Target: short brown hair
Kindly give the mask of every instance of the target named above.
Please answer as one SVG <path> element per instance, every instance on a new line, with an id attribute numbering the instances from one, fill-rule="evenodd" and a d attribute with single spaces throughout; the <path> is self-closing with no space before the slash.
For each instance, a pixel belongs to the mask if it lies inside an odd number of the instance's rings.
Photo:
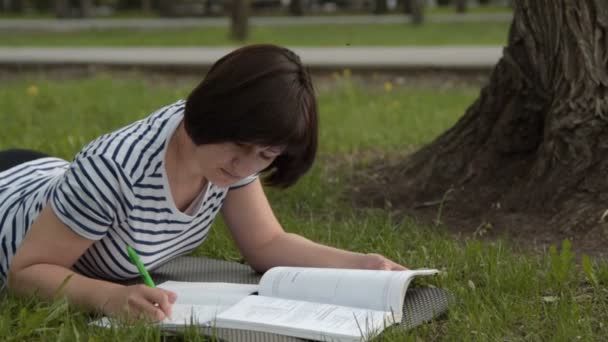
<path id="1" fill-rule="evenodd" d="M 185 110 L 185 129 L 196 145 L 227 142 L 248 143 L 264 146 L 286 146 L 284 150 L 265 171 L 264 182 L 270 186 L 287 187 L 294 184 L 313 164 L 317 150 L 318 128 L 317 104 L 310 76 L 297 55 L 287 48 L 266 44 L 259 44 L 240 48 L 219 59 L 211 68 L 203 80 L 191 93 L 187 99 Z"/>

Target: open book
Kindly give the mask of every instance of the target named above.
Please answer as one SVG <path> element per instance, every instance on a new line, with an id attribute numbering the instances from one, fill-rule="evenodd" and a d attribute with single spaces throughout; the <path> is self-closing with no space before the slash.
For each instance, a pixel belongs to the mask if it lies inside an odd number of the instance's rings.
<path id="1" fill-rule="evenodd" d="M 226 328 L 261 331 L 321 341 L 360 341 L 373 337 L 390 325 L 401 321 L 405 294 L 410 281 L 416 276 L 437 274 L 437 270 L 426 269 L 401 271 L 386 271 L 320 268 L 275 267 L 264 274 L 258 285 L 167 281 L 157 286 L 177 292 L 178 298 L 173 307 L 172 317 L 162 322 L 163 328 L 174 330 L 189 324 Z"/>

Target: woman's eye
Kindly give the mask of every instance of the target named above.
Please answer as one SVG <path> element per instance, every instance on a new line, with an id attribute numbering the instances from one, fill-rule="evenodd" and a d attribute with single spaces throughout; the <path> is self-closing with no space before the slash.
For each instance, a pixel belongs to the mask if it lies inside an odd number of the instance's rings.
<path id="1" fill-rule="evenodd" d="M 273 159 L 273 156 L 269 156 L 264 154 L 261 154 L 262 159 L 266 160 L 270 160 Z"/>
<path id="2" fill-rule="evenodd" d="M 250 144 L 238 142 L 237 142 L 233 145 L 240 151 L 247 152 L 245 153 L 249 153 L 251 152 L 253 148 Z"/>

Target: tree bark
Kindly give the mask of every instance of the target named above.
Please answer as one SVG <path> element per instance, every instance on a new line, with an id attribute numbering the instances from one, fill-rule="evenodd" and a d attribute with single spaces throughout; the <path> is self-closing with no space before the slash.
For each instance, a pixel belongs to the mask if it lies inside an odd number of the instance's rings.
<path id="1" fill-rule="evenodd" d="M 91 0 L 79 0 L 79 16 L 82 18 L 88 18 L 92 16 L 93 6 L 93 1 Z"/>
<path id="2" fill-rule="evenodd" d="M 423 23 L 424 19 L 424 7 L 423 0 L 409 0 L 411 8 L 412 23 L 415 25 L 419 25 Z"/>
<path id="3" fill-rule="evenodd" d="M 365 0 L 351 0 L 351 9 L 358 11 L 366 9 L 369 6 Z"/>
<path id="4" fill-rule="evenodd" d="M 250 0 L 232 0 L 231 5 L 231 35 L 230 35 L 233 40 L 243 41 L 247 39 L 248 33 L 248 20 L 250 4 Z"/>
<path id="5" fill-rule="evenodd" d="M 54 3 L 55 16 L 58 18 L 64 18 L 69 17 L 70 12 L 69 1 L 67 0 L 55 0 Z"/>
<path id="6" fill-rule="evenodd" d="M 152 10 L 152 0 L 142 0 L 141 3 L 141 8 L 142 12 L 146 13 L 150 13 Z"/>
<path id="7" fill-rule="evenodd" d="M 388 8 L 386 0 L 375 0 L 374 10 L 374 14 L 385 14 L 388 12 Z"/>
<path id="8" fill-rule="evenodd" d="M 20 14 L 24 12 L 25 6 L 23 0 L 12 0 L 9 4 L 10 11 L 14 13 Z"/>
<path id="9" fill-rule="evenodd" d="M 303 16 L 304 12 L 304 1 L 302 0 L 292 0 L 289 4 L 289 11 L 291 15 L 298 16 Z"/>
<path id="10" fill-rule="evenodd" d="M 457 13 L 465 13 L 467 10 L 467 4 L 468 0 L 455 0 L 456 10 Z"/>
<path id="11" fill-rule="evenodd" d="M 449 191 L 448 202 L 455 209 L 475 215 L 486 215 L 492 212 L 497 216 L 513 213 L 528 213 L 544 219 L 547 227 L 569 234 L 573 232 L 586 232 L 600 224 L 608 207 L 608 2 L 601 0 L 514 0 L 514 17 L 503 54 L 478 98 L 455 125 L 431 143 L 393 167 L 387 167 L 382 187 L 372 186 L 369 193 L 373 201 L 400 203 L 411 208 L 443 199 Z"/>

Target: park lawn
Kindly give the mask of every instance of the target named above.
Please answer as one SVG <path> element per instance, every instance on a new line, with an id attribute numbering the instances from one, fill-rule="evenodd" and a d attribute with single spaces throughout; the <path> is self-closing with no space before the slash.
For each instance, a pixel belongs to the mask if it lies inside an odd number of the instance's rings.
<path id="1" fill-rule="evenodd" d="M 331 25 L 305 25 L 273 27 L 252 27 L 249 39 L 242 44 L 255 43 L 272 43 L 289 46 L 426 46 L 449 45 L 503 45 L 507 43 L 508 22 L 467 22 L 463 23 L 426 23 L 420 26 L 405 24 Z M 70 46 L 201 46 L 233 46 L 238 44 L 229 39 L 229 29 L 225 27 L 202 27 L 185 29 L 141 30 L 113 29 L 54 33 L 50 32 L 15 32 L 0 35 L 0 46 L 45 46 L 49 47 Z"/>
<path id="2" fill-rule="evenodd" d="M 420 225 L 410 220 L 397 220 L 382 209 L 354 209 L 342 191 L 356 179 L 356 171 L 364 164 L 373 163 L 373 155 L 395 155 L 418 147 L 452 125 L 477 96 L 479 89 L 472 87 L 415 87 L 368 83 L 364 88 L 348 77 L 336 76 L 331 86 L 320 87 L 321 136 L 319 157 L 313 169 L 294 187 L 284 191 L 268 189 L 269 198 L 285 229 L 328 244 L 357 251 L 382 253 L 412 268 L 433 267 L 443 270 L 443 275 L 423 282 L 449 289 L 458 298 L 446 319 L 437 320 L 408 332 L 388 331 L 386 341 L 454 340 L 599 341 L 608 339 L 608 263 L 593 260 L 583 268 L 576 267 L 568 244 L 554 252 L 522 254 L 515 253 L 509 243 L 501 240 L 490 243 L 471 238 L 457 240 L 448 234 L 445 228 Z M 98 135 L 143 117 L 151 111 L 186 95 L 194 83 L 190 81 L 156 82 L 140 80 L 135 77 L 119 78 L 108 75 L 100 75 L 84 80 L 51 81 L 32 76 L 3 82 L 0 92 L 2 132 L 0 136 L 0 148 L 17 146 L 38 149 L 69 159 L 84 144 Z M 0 302 L 0 336 L 14 340 L 161 341 L 163 337 L 157 328 L 140 324 L 135 327 L 109 330 L 86 326 L 88 316 L 71 308 L 62 300 L 46 303 L 31 299 L 16 299 L 2 292 Z M 220 218 L 209 238 L 194 254 L 230 260 L 241 260 Z M 186 332 L 184 341 L 204 340 L 192 329 Z"/>

